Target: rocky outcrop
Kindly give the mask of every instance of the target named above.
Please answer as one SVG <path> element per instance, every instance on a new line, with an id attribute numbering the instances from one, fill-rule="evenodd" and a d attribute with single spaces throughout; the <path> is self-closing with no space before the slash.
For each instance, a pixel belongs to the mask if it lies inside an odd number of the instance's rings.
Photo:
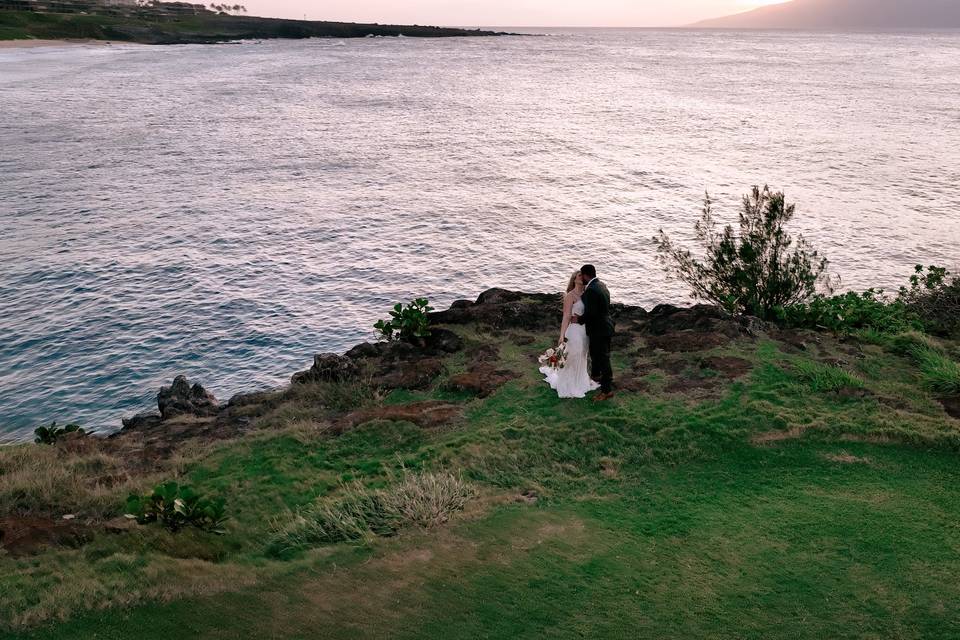
<path id="1" fill-rule="evenodd" d="M 946 413 L 953 418 L 960 420 L 960 395 L 955 396 L 941 397 L 940 401 Z"/>
<path id="2" fill-rule="evenodd" d="M 216 416 L 219 406 L 215 397 L 198 383 L 191 387 L 185 376 L 179 375 L 173 381 L 170 387 L 162 387 L 158 394 L 157 399 L 160 415 L 163 420 L 184 415 L 190 415 L 200 417 Z"/>
<path id="3" fill-rule="evenodd" d="M 438 327 L 431 330 L 431 335 L 415 344 L 407 341 L 397 341 L 374 343 L 363 343 L 352 348 L 343 357 L 362 367 L 371 378 L 376 386 L 386 389 L 422 389 L 428 386 L 443 370 L 442 356 L 462 350 L 464 346 L 462 338 L 454 332 L 443 328 Z"/>
<path id="4" fill-rule="evenodd" d="M 483 292 L 473 304 L 468 301 L 457 301 L 446 311 L 430 313 L 431 323 L 452 325 L 478 323 L 498 329 L 521 329 L 533 331 L 547 330 L 556 327 L 562 302 L 561 294 L 530 294 L 495 288 Z"/>
<path id="5" fill-rule="evenodd" d="M 342 381 L 355 378 L 359 373 L 359 367 L 354 360 L 346 356 L 328 353 L 315 355 L 313 365 L 309 370 L 294 374 L 291 379 L 292 384 L 302 384 L 325 381 Z"/>

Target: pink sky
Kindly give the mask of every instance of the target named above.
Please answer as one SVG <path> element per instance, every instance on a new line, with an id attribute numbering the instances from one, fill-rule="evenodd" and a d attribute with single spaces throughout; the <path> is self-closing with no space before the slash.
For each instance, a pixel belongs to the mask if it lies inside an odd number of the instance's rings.
<path id="1" fill-rule="evenodd" d="M 252 15 L 344 21 L 469 26 L 614 26 L 619 27 L 678 26 L 698 20 L 749 10 L 779 0 L 245 0 L 236 0 L 247 7 Z"/>

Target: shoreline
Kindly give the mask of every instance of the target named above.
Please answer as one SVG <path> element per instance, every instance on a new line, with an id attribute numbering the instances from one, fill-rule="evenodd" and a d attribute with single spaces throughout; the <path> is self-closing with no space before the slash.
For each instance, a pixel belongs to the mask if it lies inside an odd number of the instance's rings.
<path id="1" fill-rule="evenodd" d="M 104 40 L 82 39 L 18 39 L 14 40 L 0 40 L 0 50 L 32 49 L 37 48 L 64 47 L 71 47 L 89 45 L 89 46 L 106 47 L 112 46 L 115 42 Z M 121 43 L 124 44 L 135 44 L 133 43 Z"/>

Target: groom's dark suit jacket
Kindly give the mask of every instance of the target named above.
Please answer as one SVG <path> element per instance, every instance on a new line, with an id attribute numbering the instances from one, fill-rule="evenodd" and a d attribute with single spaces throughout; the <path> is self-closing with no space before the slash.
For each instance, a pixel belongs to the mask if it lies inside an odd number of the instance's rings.
<path id="1" fill-rule="evenodd" d="M 587 287 L 582 295 L 585 310 L 579 322 L 584 325 L 588 337 L 611 337 L 614 333 L 614 321 L 609 317 L 610 295 L 605 285 L 598 279 L 594 279 Z"/>

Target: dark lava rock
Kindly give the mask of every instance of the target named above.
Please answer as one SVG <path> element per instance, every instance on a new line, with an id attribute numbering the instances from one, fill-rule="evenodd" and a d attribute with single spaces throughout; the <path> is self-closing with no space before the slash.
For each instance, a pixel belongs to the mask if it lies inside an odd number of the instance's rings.
<path id="1" fill-rule="evenodd" d="M 48 546 L 56 546 L 76 548 L 90 541 L 92 537 L 90 528 L 74 520 L 56 520 L 45 518 L 22 516 L 9 516 L 0 519 L 0 545 L 13 556 L 32 554 Z"/>
<path id="2" fill-rule="evenodd" d="M 443 364 L 439 359 L 431 358 L 383 363 L 374 380 L 377 385 L 385 389 L 422 389 L 430 385 L 434 378 L 442 372 Z"/>
<path id="3" fill-rule="evenodd" d="M 521 329 L 535 331 L 542 331 L 558 327 L 562 306 L 562 296 L 558 294 L 531 294 L 496 288 L 482 292 L 473 305 L 460 304 L 445 311 L 431 313 L 430 317 L 432 324 L 464 324 L 474 322 L 491 326 L 497 329 Z"/>
<path id="4" fill-rule="evenodd" d="M 199 383 L 190 386 L 185 376 L 181 375 L 176 377 L 170 387 L 162 387 L 157 397 L 158 406 L 163 420 L 182 415 L 190 415 L 203 417 L 216 415 L 219 407 L 216 399 L 213 394 L 204 389 Z"/>
<path id="5" fill-rule="evenodd" d="M 382 350 L 381 346 L 386 343 L 368 343 L 364 342 L 355 346 L 346 352 L 345 356 L 355 360 L 369 358 L 378 356 Z"/>
<path id="6" fill-rule="evenodd" d="M 771 325 L 757 318 L 746 316 L 734 316 L 715 306 L 699 304 L 688 308 L 683 308 L 672 305 L 657 305 L 644 319 L 646 333 L 656 336 L 685 331 L 704 333 L 721 333 L 732 339 L 742 335 L 753 336 L 772 329 Z"/>
<path id="7" fill-rule="evenodd" d="M 158 426 L 162 421 L 161 415 L 157 412 L 150 411 L 137 414 L 132 417 L 122 419 L 123 430 L 130 430 L 148 428 Z"/>
<path id="8" fill-rule="evenodd" d="M 660 335 L 655 335 L 647 338 L 647 346 L 653 349 L 659 349 L 670 352 L 684 352 L 705 351 L 731 342 L 731 337 L 723 333 L 712 331 L 691 330 L 676 331 Z"/>
<path id="9" fill-rule="evenodd" d="M 424 350 L 428 353 L 442 354 L 443 353 L 454 353 L 463 349 L 464 345 L 463 339 L 457 334 L 452 331 L 441 328 L 434 328 L 430 330 L 431 335 L 424 339 Z"/>
<path id="10" fill-rule="evenodd" d="M 359 368 L 354 360 L 349 357 L 329 353 L 315 355 L 314 362 L 309 370 L 296 373 L 291 378 L 292 384 L 303 384 L 315 382 L 343 381 L 355 378 L 359 373 Z"/>
<path id="11" fill-rule="evenodd" d="M 954 396 L 940 398 L 940 401 L 948 415 L 959 420 L 960 420 L 960 395 Z"/>
<path id="12" fill-rule="evenodd" d="M 459 417 L 462 413 L 462 406 L 440 401 L 425 401 L 403 405 L 388 405 L 374 408 L 355 411 L 341 418 L 334 426 L 334 432 L 338 434 L 364 423 L 376 420 L 397 421 L 406 421 L 425 428 L 440 426 L 448 423 Z"/>

